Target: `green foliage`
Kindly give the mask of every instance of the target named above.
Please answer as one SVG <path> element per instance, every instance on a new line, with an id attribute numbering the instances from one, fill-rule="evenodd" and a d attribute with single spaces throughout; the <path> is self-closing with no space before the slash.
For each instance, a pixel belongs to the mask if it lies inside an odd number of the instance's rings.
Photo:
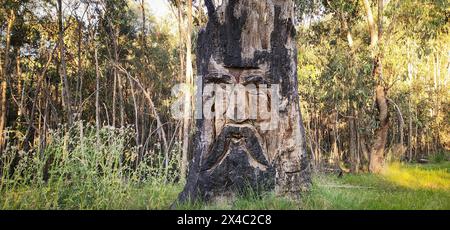
<path id="1" fill-rule="evenodd" d="M 167 171 L 165 168 L 162 154 L 157 146 L 154 152 L 148 153 L 142 161 L 136 162 L 137 154 L 129 143 L 133 134 L 133 129 L 113 129 L 105 128 L 100 130 L 98 142 L 95 128 L 91 126 L 83 127 L 83 136 L 80 135 L 81 123 L 73 127 L 70 135 L 63 134 L 62 129 L 50 132 L 48 145 L 45 149 L 34 152 L 24 152 L 14 147 L 9 148 L 2 156 L 2 166 L 0 184 L 0 208 L 5 209 L 131 209 L 135 208 L 156 209 L 167 208 L 173 200 L 173 196 L 176 195 L 178 186 L 175 182 L 178 177 L 178 165 L 177 154 L 173 154 Z"/>
<path id="2" fill-rule="evenodd" d="M 440 163 L 450 160 L 450 154 L 448 152 L 442 151 L 440 151 L 432 155 L 430 160 L 432 161 L 430 162 L 436 163 Z"/>
<path id="3" fill-rule="evenodd" d="M 445 121 L 449 113 L 444 112 L 449 107 L 448 72 L 449 17 L 450 13 L 448 1 L 431 0 L 427 1 L 410 0 L 404 1 L 390 1 L 385 7 L 383 15 L 378 15 L 376 1 L 372 1 L 372 9 L 376 23 L 383 17 L 383 35 L 378 46 L 373 51 L 370 47 L 370 36 L 363 4 L 359 1 L 342 1 L 298 1 L 300 13 L 305 14 L 298 29 L 298 68 L 299 90 L 307 137 L 312 140 L 309 144 L 314 153 L 322 152 L 321 156 L 314 157 L 329 159 L 332 151 L 330 135 L 336 135 L 338 149 L 345 162 L 349 157 L 351 139 L 349 129 L 349 118 L 355 117 L 358 136 L 364 138 L 369 150 L 375 135 L 375 130 L 378 126 L 376 105 L 374 101 L 374 87 L 376 83 L 373 77 L 373 55 L 379 52 L 382 56 L 382 79 L 380 83 L 386 90 L 387 96 L 390 100 L 389 107 L 390 124 L 387 149 L 393 148 L 400 143 L 400 122 L 397 109 L 392 105 L 397 103 L 403 118 L 403 146 L 411 148 L 412 156 L 398 156 L 402 160 L 411 157 L 411 160 L 420 158 L 428 152 L 434 152 L 448 148 L 450 142 L 449 123 Z"/>

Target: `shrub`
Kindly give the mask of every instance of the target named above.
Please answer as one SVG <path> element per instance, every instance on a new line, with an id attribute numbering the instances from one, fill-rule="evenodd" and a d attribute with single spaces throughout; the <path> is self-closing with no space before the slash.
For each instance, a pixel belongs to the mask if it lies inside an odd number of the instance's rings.
<path id="1" fill-rule="evenodd" d="M 164 155 L 160 148 L 157 144 L 138 161 L 138 152 L 133 140 L 134 131 L 132 127 L 117 129 L 106 127 L 101 129 L 98 134 L 94 126 L 90 125 L 84 127 L 81 122 L 72 127 L 69 132 L 64 132 L 64 127 L 50 131 L 45 141 L 46 145 L 45 150 L 37 146 L 31 151 L 25 152 L 14 146 L 8 146 L 1 158 L 0 179 L 0 208 L 13 209 L 17 208 L 36 209 L 58 209 L 62 207 L 72 209 L 100 209 L 119 208 L 125 205 L 120 203 L 129 199 L 135 188 L 151 185 L 154 189 L 175 183 L 178 177 L 178 148 L 177 144 L 169 156 L 168 168 L 165 167 Z M 41 139 L 36 142 L 41 144 Z"/>
<path id="2" fill-rule="evenodd" d="M 436 163 L 441 163 L 450 159 L 449 154 L 444 151 L 440 151 L 436 153 L 430 157 L 431 162 Z"/>

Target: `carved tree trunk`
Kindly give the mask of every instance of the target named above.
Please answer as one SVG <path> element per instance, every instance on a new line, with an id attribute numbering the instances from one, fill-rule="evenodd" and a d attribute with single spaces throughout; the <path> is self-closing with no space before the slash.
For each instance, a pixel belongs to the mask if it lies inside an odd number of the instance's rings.
<path id="1" fill-rule="evenodd" d="M 209 18 L 206 29 L 200 32 L 197 47 L 197 60 L 198 74 L 202 78 L 197 82 L 196 123 L 196 131 L 193 146 L 193 156 L 185 188 L 179 196 L 179 202 L 198 200 L 210 201 L 222 197 L 230 198 L 249 190 L 258 192 L 275 189 L 278 194 L 297 196 L 303 191 L 307 191 L 311 185 L 309 156 L 306 151 L 305 137 L 299 105 L 299 99 L 297 89 L 297 56 L 294 21 L 294 3 L 290 0 L 281 1 L 275 0 L 224 0 L 220 6 L 215 6 L 211 0 L 206 0 Z M 199 106 L 203 110 L 198 117 Z"/>

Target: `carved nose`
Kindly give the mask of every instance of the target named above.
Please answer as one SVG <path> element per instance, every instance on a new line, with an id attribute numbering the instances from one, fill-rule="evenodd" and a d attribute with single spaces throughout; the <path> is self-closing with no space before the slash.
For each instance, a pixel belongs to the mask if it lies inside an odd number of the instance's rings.
<path id="1" fill-rule="evenodd" d="M 240 84 L 241 80 L 240 78 L 241 78 L 240 74 L 236 76 L 234 76 L 235 80 L 236 83 L 239 84 Z"/>
<path id="2" fill-rule="evenodd" d="M 241 82 L 241 78 L 240 80 L 243 70 L 243 69 L 234 68 L 230 68 L 229 70 L 232 75 L 233 76 L 236 83 L 238 84 Z"/>
<path id="3" fill-rule="evenodd" d="M 242 107 L 245 107 L 245 105 L 242 105 L 236 104 L 234 110 L 228 117 L 228 119 L 232 122 L 237 124 L 241 124 L 249 120 L 245 113 L 245 111 L 241 111 Z M 242 113 L 244 114 L 239 114 Z"/>

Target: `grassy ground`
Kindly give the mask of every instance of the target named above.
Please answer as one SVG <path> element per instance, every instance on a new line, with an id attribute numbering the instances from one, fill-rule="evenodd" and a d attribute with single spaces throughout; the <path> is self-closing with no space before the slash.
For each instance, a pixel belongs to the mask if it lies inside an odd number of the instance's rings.
<path id="1" fill-rule="evenodd" d="M 316 176 L 313 190 L 304 201 L 299 208 L 306 209 L 373 209 L 377 210 L 396 209 L 450 209 L 450 161 L 438 164 L 422 165 L 406 165 L 396 164 L 390 165 L 382 175 L 372 175 L 368 174 L 358 175 L 347 175 L 339 179 L 332 176 Z"/>
<path id="2" fill-rule="evenodd" d="M 182 207 L 184 209 L 279 209 L 321 210 L 323 209 L 330 210 L 340 209 L 373 210 L 409 209 L 416 210 L 443 209 L 450 210 L 450 162 L 443 162 L 438 164 L 418 165 L 413 165 L 391 164 L 382 175 L 361 174 L 357 175 L 345 175 L 339 179 L 334 175 L 329 175 L 319 174 L 314 176 L 314 185 L 312 191 L 302 199 L 302 201 L 297 203 L 271 194 L 265 194 L 262 199 L 251 197 L 241 198 L 230 204 L 219 204 L 211 205 L 195 204 Z"/>
<path id="3" fill-rule="evenodd" d="M 311 192 L 303 197 L 302 202 L 295 202 L 284 198 L 278 197 L 271 193 L 258 197 L 251 196 L 238 199 L 232 203 L 206 204 L 191 204 L 178 207 L 182 209 L 301 209 L 384 209 L 450 209 L 450 162 L 442 162 L 438 164 L 414 165 L 391 164 L 382 175 L 361 174 L 357 175 L 345 175 L 339 179 L 334 175 L 314 175 L 314 187 Z M 151 183 L 138 185 L 134 183 L 125 184 L 121 182 L 112 180 L 102 180 L 97 184 L 77 184 L 76 186 L 59 182 L 58 186 L 46 184 L 28 186 L 20 185 L 10 188 L 3 186 L 0 192 L 0 209 L 167 209 L 183 187 L 179 185 L 164 185 L 164 183 Z"/>

